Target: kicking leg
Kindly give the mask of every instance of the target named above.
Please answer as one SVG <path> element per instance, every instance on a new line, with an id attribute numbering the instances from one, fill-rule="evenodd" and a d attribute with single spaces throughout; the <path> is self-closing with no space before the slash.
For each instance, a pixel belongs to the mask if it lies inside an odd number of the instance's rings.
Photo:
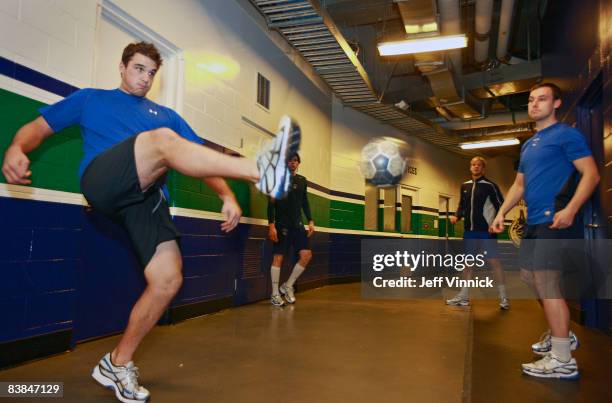
<path id="1" fill-rule="evenodd" d="M 134 150 L 136 166 L 140 183 L 142 189 L 146 189 L 171 168 L 175 169 L 185 175 L 196 178 L 213 177 L 223 177 L 239 179 L 256 182 L 260 176 L 255 162 L 249 159 L 233 157 L 213 150 L 201 145 L 194 143 L 183 138 L 170 129 L 166 127 L 139 134 L 135 142 Z"/>

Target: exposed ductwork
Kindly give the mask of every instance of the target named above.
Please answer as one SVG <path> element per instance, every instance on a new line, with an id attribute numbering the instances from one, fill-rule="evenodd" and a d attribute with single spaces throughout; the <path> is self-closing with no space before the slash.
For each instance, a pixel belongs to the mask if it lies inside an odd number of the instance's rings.
<path id="1" fill-rule="evenodd" d="M 515 0 L 502 0 L 499 27 L 497 47 L 497 59 L 504 61 L 507 59 L 508 45 L 510 37 L 511 22 L 512 20 L 514 10 Z"/>
<path id="2" fill-rule="evenodd" d="M 436 4 L 435 0 L 394 0 L 398 7 L 404 26 L 406 33 L 410 35 L 415 34 L 434 34 L 439 32 Z"/>
<path id="3" fill-rule="evenodd" d="M 513 125 L 523 123 L 527 123 L 531 121 L 527 112 L 518 112 L 514 113 L 504 113 L 492 114 L 484 118 L 467 121 L 447 122 L 439 124 L 446 129 L 455 131 L 458 130 L 463 130 L 481 128 L 493 126 Z"/>
<path id="4" fill-rule="evenodd" d="M 476 0 L 475 13 L 475 26 L 474 55 L 476 63 L 481 64 L 485 63 L 489 57 L 489 52 L 490 36 L 493 8 L 493 0 Z"/>
<path id="5" fill-rule="evenodd" d="M 490 127 L 471 129 L 456 131 L 458 135 L 465 139 L 474 139 L 485 136 L 488 138 L 508 135 L 521 137 L 533 134 L 535 130 L 535 123 L 530 122 L 513 125 L 509 125 Z"/>
<path id="6" fill-rule="evenodd" d="M 442 35 L 452 35 L 461 34 L 461 23 L 459 1 L 457 0 L 438 0 L 438 9 L 440 14 L 441 30 Z M 458 49 L 447 52 L 452 62 L 452 67 L 460 76 L 462 73 L 462 58 L 460 49 Z"/>

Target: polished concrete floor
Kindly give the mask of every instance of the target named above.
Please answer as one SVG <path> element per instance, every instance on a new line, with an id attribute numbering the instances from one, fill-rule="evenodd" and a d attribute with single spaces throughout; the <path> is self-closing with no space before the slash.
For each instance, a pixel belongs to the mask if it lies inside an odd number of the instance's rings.
<path id="1" fill-rule="evenodd" d="M 583 345 L 576 354 L 584 377 L 578 382 L 545 381 L 528 378 L 520 374 L 520 362 L 531 360 L 529 345 L 545 327 L 541 312 L 535 301 L 514 301 L 510 312 L 499 312 L 495 301 L 479 300 L 470 308 L 447 307 L 439 300 L 366 300 L 361 298 L 359 283 L 326 287 L 297 294 L 297 305 L 280 309 L 263 302 L 193 319 L 174 326 L 157 327 L 145 340 L 136 357 L 141 383 L 149 389 L 155 402 L 379 402 L 611 402 L 612 356 L 609 337 L 595 331 L 575 327 Z M 98 386 L 89 376 L 91 368 L 104 353 L 112 349 L 118 337 L 111 337 L 79 345 L 74 351 L 0 372 L 0 381 L 63 381 L 65 387 L 64 402 L 106 402 L 114 400 L 112 393 Z"/>

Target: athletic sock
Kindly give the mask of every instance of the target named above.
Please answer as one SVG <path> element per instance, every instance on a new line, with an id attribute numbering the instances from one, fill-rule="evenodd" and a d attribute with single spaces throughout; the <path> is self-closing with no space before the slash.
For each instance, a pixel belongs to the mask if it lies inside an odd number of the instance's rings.
<path id="1" fill-rule="evenodd" d="M 286 283 L 288 287 L 293 287 L 293 286 L 295 282 L 305 270 L 305 267 L 302 266 L 298 263 L 296 263 L 289 278 Z"/>
<path id="2" fill-rule="evenodd" d="M 469 287 L 462 287 L 458 295 L 459 296 L 463 299 L 468 299 L 469 297 Z"/>
<path id="3" fill-rule="evenodd" d="M 280 267 L 276 266 L 271 266 L 271 273 L 272 291 L 272 295 L 279 295 L 279 285 L 280 271 Z"/>
<path id="4" fill-rule="evenodd" d="M 498 290 L 500 299 L 507 298 L 506 291 L 506 286 L 503 284 L 499 285 L 498 286 Z"/>
<path id="5" fill-rule="evenodd" d="M 570 338 L 562 338 L 551 336 L 551 342 L 552 346 L 551 350 L 552 354 L 560 360 L 564 362 L 568 362 L 571 358 L 570 342 Z"/>

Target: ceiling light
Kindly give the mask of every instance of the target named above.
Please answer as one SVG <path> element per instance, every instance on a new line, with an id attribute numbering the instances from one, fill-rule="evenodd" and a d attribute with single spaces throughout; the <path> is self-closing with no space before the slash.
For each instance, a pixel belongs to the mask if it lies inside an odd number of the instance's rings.
<path id="1" fill-rule="evenodd" d="M 474 149 L 496 147 L 507 146 L 521 144 L 517 138 L 512 138 L 510 139 L 503 139 L 475 142 L 463 143 L 459 145 L 463 149 Z"/>
<path id="2" fill-rule="evenodd" d="M 450 36 L 440 36 L 417 39 L 389 42 L 384 42 L 377 45 L 381 56 L 386 56 L 404 54 L 410 54 L 445 50 L 452 49 L 462 48 L 467 46 L 467 38 L 463 35 L 454 35 Z"/>

